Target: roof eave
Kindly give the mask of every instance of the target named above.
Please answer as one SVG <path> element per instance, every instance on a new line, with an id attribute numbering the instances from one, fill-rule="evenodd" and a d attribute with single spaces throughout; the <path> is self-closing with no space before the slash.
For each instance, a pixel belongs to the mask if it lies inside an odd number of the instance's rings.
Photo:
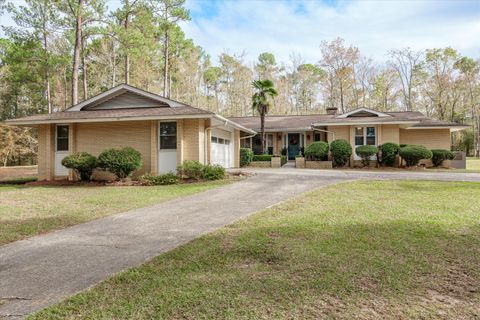
<path id="1" fill-rule="evenodd" d="M 359 125 L 373 125 L 388 124 L 386 125 L 394 124 L 398 124 L 407 125 L 411 124 L 411 125 L 420 123 L 420 121 L 383 121 L 369 122 L 365 121 L 363 122 L 344 122 L 324 123 L 313 123 L 312 125 L 313 127 L 324 126 L 341 126 L 354 125 L 352 126 Z"/>

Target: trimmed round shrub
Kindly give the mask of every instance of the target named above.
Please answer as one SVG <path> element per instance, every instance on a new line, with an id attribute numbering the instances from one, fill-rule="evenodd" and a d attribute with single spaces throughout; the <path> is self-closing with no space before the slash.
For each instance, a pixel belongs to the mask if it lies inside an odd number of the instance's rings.
<path id="1" fill-rule="evenodd" d="M 197 180 L 199 180 L 203 178 L 204 170 L 204 165 L 199 162 L 200 161 L 189 160 L 185 160 L 181 165 L 177 167 L 177 171 L 179 175 L 188 179 L 189 178 Z"/>
<path id="2" fill-rule="evenodd" d="M 448 150 L 444 149 L 433 149 L 431 150 L 432 154 L 432 162 L 435 167 L 437 167 L 441 165 L 445 160 L 453 160 L 455 157 L 454 153 Z"/>
<path id="3" fill-rule="evenodd" d="M 125 147 L 120 149 L 114 148 L 108 149 L 104 151 L 99 155 L 98 159 L 98 163 L 99 167 L 110 172 L 114 173 L 118 178 L 123 179 L 127 178 L 135 171 L 139 169 L 142 165 L 142 158 L 140 152 L 130 147 Z"/>
<path id="4" fill-rule="evenodd" d="M 62 165 L 67 168 L 73 169 L 82 181 L 89 181 L 94 169 L 97 167 L 97 159 L 92 155 L 86 152 L 75 153 L 67 156 L 62 160 Z"/>
<path id="5" fill-rule="evenodd" d="M 380 160 L 382 165 L 391 167 L 395 165 L 395 163 L 396 157 L 401 147 L 397 144 L 388 142 L 380 146 L 379 149 L 381 152 L 381 158 Z"/>
<path id="6" fill-rule="evenodd" d="M 240 148 L 240 165 L 241 167 L 248 166 L 251 162 L 252 160 L 254 155 L 252 150 L 249 148 Z"/>
<path id="7" fill-rule="evenodd" d="M 330 145 L 330 149 L 335 166 L 341 167 L 345 166 L 348 162 L 352 154 L 352 148 L 349 142 L 345 140 L 339 139 L 341 140 L 334 140 Z"/>
<path id="8" fill-rule="evenodd" d="M 407 166 L 409 167 L 413 166 L 417 166 L 421 159 L 431 159 L 432 157 L 432 152 L 423 146 L 419 145 L 408 145 L 400 149 L 399 154 L 405 161 Z"/>
<path id="9" fill-rule="evenodd" d="M 357 147 L 356 147 L 355 151 L 358 156 L 361 157 L 363 166 L 369 166 L 372 155 L 373 157 L 378 152 L 378 148 L 376 146 L 370 145 L 362 145 Z"/>
<path id="10" fill-rule="evenodd" d="M 158 185 L 168 185 L 177 184 L 179 181 L 179 176 L 172 172 L 167 173 L 163 174 L 157 176 L 149 174 L 142 175 L 139 180 L 145 185 L 151 186 Z"/>
<path id="11" fill-rule="evenodd" d="M 219 165 L 205 165 L 203 169 L 203 178 L 206 180 L 219 180 L 225 178 L 226 174 L 225 168 Z"/>
<path id="12" fill-rule="evenodd" d="M 305 148 L 305 157 L 310 160 L 324 160 L 328 155 L 329 148 L 328 143 L 321 141 L 317 141 L 310 144 L 310 145 Z"/>

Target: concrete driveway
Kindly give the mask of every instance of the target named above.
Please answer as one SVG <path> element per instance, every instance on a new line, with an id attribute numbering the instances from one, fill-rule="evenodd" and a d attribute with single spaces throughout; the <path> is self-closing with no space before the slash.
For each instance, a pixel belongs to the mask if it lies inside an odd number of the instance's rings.
<path id="1" fill-rule="evenodd" d="M 312 189 L 337 183 L 360 179 L 409 179 L 480 182 L 480 174 L 447 172 L 411 172 L 401 171 L 383 172 L 352 170 L 317 170 L 286 168 L 277 169 L 249 169 L 243 170 L 256 173 L 253 177 L 237 183 L 191 196 L 180 198 L 154 206 L 135 210 L 100 219 L 62 230 L 5 245 L 0 247 L 0 318 L 21 318 L 30 313 L 45 307 L 91 286 L 119 271 L 138 265 L 166 251 L 170 250 L 195 238 L 263 209 Z"/>
<path id="2" fill-rule="evenodd" d="M 312 179 L 308 176 L 298 175 L 293 179 L 285 179 L 284 175 L 270 174 L 260 174 L 246 180 L 213 190 L 177 199 L 157 205 L 107 217 L 58 231 L 5 245 L 0 247 L 0 318 L 21 318 L 30 313 L 45 307 L 91 286 L 119 271 L 141 264 L 153 257 L 187 242 L 201 235 L 212 231 L 262 209 L 315 188 L 349 180 L 347 177 L 327 179 Z"/>

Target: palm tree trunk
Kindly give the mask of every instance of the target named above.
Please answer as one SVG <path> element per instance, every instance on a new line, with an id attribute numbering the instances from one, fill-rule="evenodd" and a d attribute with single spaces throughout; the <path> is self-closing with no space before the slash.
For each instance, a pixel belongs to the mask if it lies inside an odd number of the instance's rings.
<path id="1" fill-rule="evenodd" d="M 260 112 L 261 122 L 261 143 L 262 153 L 265 154 L 265 112 L 263 109 L 261 113 Z"/>

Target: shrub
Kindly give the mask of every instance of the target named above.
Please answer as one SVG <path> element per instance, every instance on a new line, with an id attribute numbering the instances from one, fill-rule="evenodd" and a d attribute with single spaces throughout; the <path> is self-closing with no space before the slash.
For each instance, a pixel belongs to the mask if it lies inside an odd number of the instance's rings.
<path id="1" fill-rule="evenodd" d="M 92 155 L 88 153 L 84 152 L 75 153 L 67 156 L 62 160 L 62 165 L 66 167 L 75 171 L 82 181 L 89 181 L 93 171 L 97 166 L 97 159 Z"/>
<path id="2" fill-rule="evenodd" d="M 219 180 L 225 178 L 226 172 L 224 168 L 222 166 L 218 165 L 205 165 L 203 169 L 203 178 L 206 180 Z"/>
<path id="3" fill-rule="evenodd" d="M 149 174 L 142 175 L 140 178 L 143 184 L 151 186 L 156 185 L 168 185 L 177 184 L 179 181 L 179 176 L 172 172 L 171 172 L 163 174 L 157 176 Z"/>
<path id="4" fill-rule="evenodd" d="M 444 149 L 433 149 L 431 150 L 432 154 L 432 162 L 435 167 L 436 167 L 440 166 L 443 162 L 445 160 L 453 160 L 455 157 L 454 153 L 448 150 Z"/>
<path id="5" fill-rule="evenodd" d="M 273 156 L 266 154 L 262 154 L 260 155 L 253 155 L 252 161 L 271 161 L 271 157 Z"/>
<path id="6" fill-rule="evenodd" d="M 356 148 L 356 153 L 362 160 L 362 164 L 365 166 L 369 166 L 372 155 L 373 156 L 378 152 L 378 148 L 376 146 L 370 145 L 362 145 L 357 147 Z"/>
<path id="7" fill-rule="evenodd" d="M 287 157 L 284 155 L 282 155 L 281 158 L 281 166 L 282 166 L 287 163 Z"/>
<path id="8" fill-rule="evenodd" d="M 253 158 L 253 151 L 249 148 L 240 148 L 240 166 L 242 167 L 246 166 L 250 164 Z"/>
<path id="9" fill-rule="evenodd" d="M 380 160 L 382 165 L 389 166 L 394 166 L 395 164 L 396 155 L 397 155 L 400 149 L 399 145 L 394 143 L 391 143 L 387 142 L 380 146 L 379 149 L 381 152 L 381 156 Z"/>
<path id="10" fill-rule="evenodd" d="M 107 170 L 115 174 L 118 178 L 123 179 L 129 177 L 132 173 L 140 168 L 142 164 L 142 158 L 140 152 L 130 147 L 125 147 L 120 149 L 114 148 L 109 149 L 105 150 L 99 155 L 98 160 L 98 164 L 100 168 Z"/>
<path id="11" fill-rule="evenodd" d="M 406 162 L 406 166 L 415 166 L 423 159 L 431 159 L 432 157 L 432 152 L 424 147 L 425 146 L 415 145 L 408 145 L 400 149 L 399 154 Z"/>
<path id="12" fill-rule="evenodd" d="M 285 147 L 283 147 L 281 151 L 281 155 L 282 155 L 286 156 L 287 154 L 287 148 Z"/>
<path id="13" fill-rule="evenodd" d="M 328 154 L 329 148 L 328 143 L 321 141 L 316 141 L 309 145 L 305 150 L 305 157 L 309 159 L 310 160 L 323 160 L 326 156 L 327 158 Z"/>
<path id="14" fill-rule="evenodd" d="M 191 179 L 199 180 L 203 178 L 204 169 L 204 165 L 197 161 L 191 160 L 185 160 L 182 165 L 178 166 L 177 169 L 178 174 L 186 178 L 193 178 Z"/>
<path id="15" fill-rule="evenodd" d="M 345 166 L 348 162 L 352 153 L 352 148 L 349 142 L 348 141 L 339 139 L 341 140 L 334 140 L 330 145 L 330 149 L 335 166 L 339 166 L 340 167 Z"/>

